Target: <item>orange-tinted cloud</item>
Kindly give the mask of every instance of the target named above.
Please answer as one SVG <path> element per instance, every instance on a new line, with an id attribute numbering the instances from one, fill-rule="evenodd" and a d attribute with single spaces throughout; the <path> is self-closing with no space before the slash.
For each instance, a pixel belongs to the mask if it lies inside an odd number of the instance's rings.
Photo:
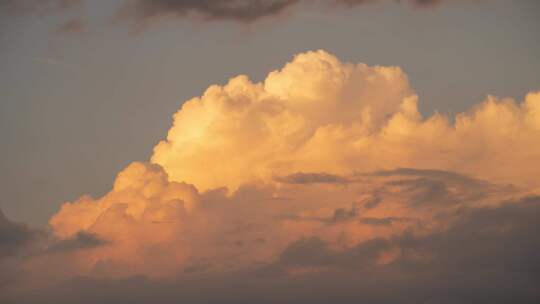
<path id="1" fill-rule="evenodd" d="M 502 200 L 527 193 L 540 186 L 534 166 L 540 155 L 540 93 L 530 93 L 522 104 L 490 97 L 467 113 L 457 115 L 454 122 L 438 114 L 423 119 L 417 110 L 417 97 L 402 70 L 396 67 L 372 67 L 362 64 L 343 63 L 323 50 L 298 55 L 281 70 L 272 71 L 262 83 L 253 83 L 245 76 L 234 77 L 226 86 L 213 85 L 200 97 L 187 101 L 176 114 L 167 138 L 156 146 L 150 163 L 134 163 L 119 173 L 112 190 L 101 198 L 83 197 L 73 203 L 66 203 L 50 222 L 53 231 L 59 238 L 70 238 L 83 231 L 99 236 L 111 244 L 76 254 L 74 267 L 87 274 L 123 276 L 141 273 L 156 276 L 169 275 L 186 269 L 223 270 L 240 269 L 272 261 L 292 242 L 308 237 L 324 240 L 332 250 L 343 250 L 374 238 L 391 238 L 406 232 L 423 235 L 446 229 L 455 220 L 453 213 L 462 208 L 476 208 L 499 205 Z M 387 263 L 399 256 L 393 248 L 387 248 L 379 258 Z"/>
<path id="2" fill-rule="evenodd" d="M 530 93 L 521 105 L 510 99 L 498 99 L 491 96 L 470 111 L 456 115 L 454 123 L 450 118 L 437 114 L 427 118 L 422 118 L 417 108 L 417 96 L 409 84 L 406 76 L 398 67 L 369 67 L 363 64 L 343 63 L 328 53 L 320 51 L 300 54 L 282 69 L 272 72 L 262 83 L 253 83 L 245 76 L 237 76 L 224 86 L 212 86 L 200 97 L 187 101 L 174 117 L 174 123 L 166 139 L 155 147 L 152 162 L 160 164 L 174 181 L 182 181 L 193 184 L 201 191 L 223 186 L 233 190 L 246 183 L 299 172 L 324 172 L 340 175 L 400 167 L 409 167 L 455 171 L 502 183 L 516 183 L 539 187 L 540 183 L 534 173 L 536 169 L 531 166 L 540 155 L 540 93 Z M 514 149 L 506 149 L 510 144 Z"/>
<path id="3" fill-rule="evenodd" d="M 50 220 L 51 234 L 24 256 L 16 252 L 34 242 L 29 230 L 0 217 L 0 235 L 8 235 L 7 242 L 0 240 L 8 259 L 0 257 L 0 268 L 23 275 L 25 284 L 49 290 L 38 284 L 55 282 L 81 275 L 97 280 L 113 280 L 140 275 L 201 288 L 199 279 L 222 287 L 228 282 L 253 281 L 257 291 L 284 278 L 299 284 L 318 280 L 317 290 L 332 283 L 328 278 L 338 274 L 340 284 L 346 284 L 352 277 L 378 277 L 384 286 L 409 277 L 414 299 L 421 298 L 421 288 L 429 285 L 428 293 L 434 293 L 437 288 L 426 283 L 429 278 L 447 277 L 456 269 L 475 278 L 477 288 L 483 290 L 484 268 L 475 265 L 486 262 L 501 281 L 506 271 L 496 262 L 501 260 L 515 272 L 524 266 L 517 261 L 530 261 L 538 246 L 533 240 L 539 216 L 537 167 L 540 156 L 540 93 L 529 93 L 522 103 L 492 97 L 452 119 L 438 114 L 423 119 L 417 108 L 417 96 L 401 69 L 343 62 L 323 51 L 301 53 L 281 69 L 270 73 L 263 82 L 254 83 L 245 76 L 234 77 L 224 86 L 212 85 L 202 96 L 186 101 L 177 113 L 166 138 L 156 146 L 150 162 L 134 162 L 119 173 L 110 192 L 98 198 L 86 196 L 65 204 Z M 384 297 L 384 292 L 367 296 L 371 289 L 363 285 L 363 297 L 358 295 L 348 300 Z M 502 250 L 500 239 L 521 249 L 513 251 Z M 23 296 L 16 289 L 7 288 L 15 299 Z M 217 293 L 227 301 L 233 301 L 234 295 Z M 79 291 L 93 281 L 72 287 Z M 297 294 L 280 286 L 285 294 Z M 344 290 L 351 296 L 360 290 Z M 525 277 L 536 275 L 533 268 Z M 535 290 L 525 288 L 526 295 Z"/>

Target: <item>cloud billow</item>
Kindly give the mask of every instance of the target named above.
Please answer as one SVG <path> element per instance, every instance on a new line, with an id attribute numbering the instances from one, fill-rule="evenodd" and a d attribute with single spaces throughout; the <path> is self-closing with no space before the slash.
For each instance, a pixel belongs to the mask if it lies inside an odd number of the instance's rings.
<path id="1" fill-rule="evenodd" d="M 226 85 L 212 85 L 201 95 L 185 102 L 175 115 L 167 136 L 155 146 L 150 161 L 132 163 L 118 174 L 111 191 L 98 198 L 83 196 L 62 206 L 49 222 L 51 233 L 42 249 L 23 256 L 20 250 L 32 243 L 32 231 L 4 219 L 5 255 L 20 260 L 14 270 L 48 284 L 27 289 L 8 287 L 0 297 L 2 301 L 73 303 L 100 302 L 221 303 L 279 302 L 400 303 L 529 303 L 540 298 L 540 271 L 536 256 L 539 249 L 536 234 L 540 220 L 539 183 L 535 166 L 540 158 L 540 93 L 530 92 L 522 102 L 490 96 L 471 110 L 450 118 L 437 114 L 423 118 L 417 108 L 418 97 L 402 69 L 343 62 L 323 50 L 298 54 L 293 60 L 258 83 L 242 75 L 231 79 Z M 201 297 L 199 289 L 214 290 Z M 18 286 L 30 283 L 22 278 Z M 99 295 L 90 292 L 99 287 Z"/>

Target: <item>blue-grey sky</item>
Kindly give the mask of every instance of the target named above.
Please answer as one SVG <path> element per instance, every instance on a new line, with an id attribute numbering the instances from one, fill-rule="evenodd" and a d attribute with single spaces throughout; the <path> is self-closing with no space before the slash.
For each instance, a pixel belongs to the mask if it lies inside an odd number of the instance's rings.
<path id="1" fill-rule="evenodd" d="M 435 111 L 451 114 L 466 110 L 489 94 L 521 100 L 528 91 L 540 89 L 540 2 L 536 0 L 486 0 L 482 1 L 445 1 L 436 7 L 420 8 L 393 1 L 383 1 L 354 7 L 326 8 L 311 4 L 300 4 L 276 16 L 249 23 L 216 20 L 204 21 L 197 17 L 173 18 L 151 22 L 142 26 L 124 18 L 116 17 L 118 1 L 89 1 L 69 9 L 25 12 L 0 11 L 0 138 L 3 146 L 0 166 L 1 208 L 10 218 L 42 226 L 63 202 L 73 200 L 86 193 L 96 197 L 109 189 L 116 173 L 133 160 L 147 160 L 154 145 L 166 135 L 173 114 L 185 100 L 201 94 L 210 84 L 221 83 L 238 74 L 246 74 L 255 80 L 261 80 L 270 71 L 280 67 L 297 53 L 322 48 L 346 61 L 366 63 L 372 65 L 397 65 L 406 72 L 419 95 L 422 113 L 429 114 Z M 80 22 L 70 31 L 59 31 L 59 26 L 70 20 Z"/>

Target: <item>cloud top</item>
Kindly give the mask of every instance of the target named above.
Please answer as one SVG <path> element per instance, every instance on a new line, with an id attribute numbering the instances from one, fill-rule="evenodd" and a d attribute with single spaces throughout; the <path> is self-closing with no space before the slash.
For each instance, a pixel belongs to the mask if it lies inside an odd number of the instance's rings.
<path id="1" fill-rule="evenodd" d="M 275 176 L 285 176 L 299 172 L 322 172 L 341 175 L 402 167 L 455 171 L 502 183 L 517 183 L 536 187 L 540 186 L 531 166 L 540 154 L 539 125 L 540 93 L 530 93 L 521 105 L 512 100 L 490 97 L 468 112 L 459 114 L 453 119 L 437 114 L 427 118 L 421 117 L 417 107 L 417 96 L 410 86 L 406 75 L 397 67 L 370 67 L 364 64 L 344 63 L 324 51 L 301 53 L 281 69 L 273 72 L 261 83 L 253 83 L 245 76 L 234 77 L 225 86 L 212 86 L 200 97 L 187 101 L 174 116 L 174 123 L 166 139 L 155 146 L 152 162 L 162 166 L 172 180 L 191 183 L 201 190 L 224 187 L 234 190 L 243 184 L 259 180 L 268 180 Z"/>

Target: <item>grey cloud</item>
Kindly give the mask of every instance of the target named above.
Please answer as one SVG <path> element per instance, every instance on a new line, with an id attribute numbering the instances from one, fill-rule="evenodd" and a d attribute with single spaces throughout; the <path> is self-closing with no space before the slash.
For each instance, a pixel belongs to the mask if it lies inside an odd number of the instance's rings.
<path id="1" fill-rule="evenodd" d="M 328 243 L 316 237 L 298 240 L 287 247 L 280 256 L 278 260 L 273 266 L 286 267 L 296 266 L 313 267 L 330 267 L 350 269 L 353 268 L 365 267 L 369 265 L 375 265 L 376 258 L 381 252 L 389 247 L 390 242 L 383 239 L 375 239 L 367 241 L 342 252 L 331 250 Z"/>
<path id="2" fill-rule="evenodd" d="M 346 184 L 352 181 L 348 180 L 350 179 L 336 175 L 325 173 L 309 173 L 299 172 L 286 176 L 280 177 L 276 177 L 275 180 L 282 183 L 293 184 Z"/>
<path id="3" fill-rule="evenodd" d="M 373 192 L 372 194 L 367 200 L 363 202 L 363 206 L 368 209 L 374 208 L 375 207 L 379 205 L 382 201 L 382 196 L 380 192 L 379 193 L 380 190 Z"/>
<path id="4" fill-rule="evenodd" d="M 326 266 L 331 264 L 335 254 L 330 250 L 327 243 L 320 239 L 315 237 L 301 239 L 290 244 L 281 254 L 277 263 L 279 266 Z"/>
<path id="5" fill-rule="evenodd" d="M 447 230 L 425 235 L 405 234 L 388 239 L 374 239 L 341 251 L 331 249 L 326 241 L 316 238 L 307 238 L 291 243 L 272 264 L 255 269 L 236 272 L 196 272 L 180 275 L 175 278 L 155 280 L 143 277 L 120 279 L 90 278 L 75 278 L 46 289 L 5 292 L 0 295 L 0 303 L 135 303 L 255 303 L 371 303 L 376 304 L 399 303 L 406 304 L 429 303 L 490 303 L 494 304 L 511 303 L 526 304 L 540 302 L 540 263 L 537 258 L 540 246 L 537 234 L 540 228 L 540 197 L 529 197 L 516 201 L 509 201 L 498 207 L 476 208 L 458 211 L 454 222 Z M 401 255 L 391 263 L 383 265 L 376 262 L 380 254 L 391 248 L 399 248 Z M 320 271 L 298 275 L 290 275 L 285 270 L 298 267 L 317 267 Z M 274 270 L 273 275 L 261 275 L 260 269 L 265 271 Z"/>
<path id="6" fill-rule="evenodd" d="M 277 15 L 300 0 L 198 0 L 137 0 L 127 2 L 123 10 L 137 18 L 147 20 L 165 16 L 180 17 L 184 17 L 191 14 L 199 15 L 205 19 L 210 20 L 232 20 L 242 22 L 251 22 L 264 17 Z"/>
<path id="7" fill-rule="evenodd" d="M 322 272 L 303 278 L 311 283 L 318 282 L 316 290 L 325 290 L 312 297 L 317 299 L 317 295 L 324 297 L 332 293 L 327 287 L 333 283 L 337 284 L 343 298 L 335 301 L 342 303 L 368 302 L 377 303 L 534 303 L 540 300 L 540 263 L 536 257 L 540 249 L 540 241 L 537 236 L 540 226 L 540 197 L 534 196 L 515 201 L 509 201 L 498 207 L 475 208 L 458 211 L 455 215 L 456 219 L 447 230 L 425 235 L 414 235 L 407 232 L 402 235 L 388 239 L 376 238 L 343 251 L 331 250 L 326 242 L 317 238 L 302 239 L 289 245 L 273 265 L 268 266 L 266 270 L 286 276 L 286 269 L 297 267 L 319 267 Z M 388 265 L 377 264 L 377 259 L 383 252 L 396 247 L 402 255 Z M 356 287 L 347 287 L 347 279 L 355 279 Z M 392 290 L 393 297 L 388 298 L 388 290 Z M 336 281 L 336 272 L 341 279 Z M 315 299 L 315 303 L 325 303 Z"/>
<path id="8" fill-rule="evenodd" d="M 24 224 L 15 222 L 7 219 L 0 209 L 0 259 L 5 258 L 11 258 L 22 259 L 30 257 L 41 256 L 46 254 L 55 253 L 68 252 L 76 250 L 89 249 L 109 244 L 110 242 L 102 239 L 97 235 L 87 232 L 82 231 L 70 238 L 60 240 L 51 235 L 48 230 L 30 228 Z"/>
<path id="9" fill-rule="evenodd" d="M 420 207 L 424 206 L 443 205 L 466 205 L 472 202 L 477 202 L 490 197 L 512 193 L 518 189 L 511 185 L 498 185 L 450 171 L 404 168 L 400 168 L 395 170 L 381 171 L 360 175 L 365 176 L 387 178 L 382 186 L 374 195 L 370 200 L 364 203 L 365 208 L 371 208 L 381 203 L 383 196 L 388 194 L 391 189 L 398 189 L 401 197 L 407 197 L 409 205 Z"/>
<path id="10" fill-rule="evenodd" d="M 356 218 L 358 214 L 358 210 L 357 209 L 356 204 L 353 204 L 350 209 L 340 208 L 339 208 L 334 211 L 334 215 L 332 219 L 332 222 L 336 223 L 350 220 Z"/>
<path id="11" fill-rule="evenodd" d="M 389 217 L 380 218 L 372 217 L 363 217 L 360 219 L 360 223 L 368 225 L 379 226 L 389 226 L 396 222 L 408 221 L 409 220 L 405 218 Z"/>
<path id="12" fill-rule="evenodd" d="M 41 234 L 39 231 L 32 229 L 23 224 L 17 223 L 10 220 L 6 218 L 2 211 L 0 209 L 0 258 L 4 257 L 13 256 L 19 253 L 29 245 L 35 240 L 39 238 Z"/>
<path id="13" fill-rule="evenodd" d="M 173 17 L 183 17 L 193 14 L 199 15 L 208 20 L 229 20 L 241 22 L 252 22 L 262 18 L 277 15 L 301 2 L 312 5 L 312 1 L 302 0 L 137 0 L 135 1 L 126 1 L 126 5 L 122 10 L 124 15 L 129 15 L 144 22 L 148 22 L 160 17 L 168 16 Z M 331 6 L 338 6 L 353 7 L 370 3 L 379 2 L 378 0 L 324 0 L 319 2 Z M 439 0 L 409 0 L 408 2 L 416 7 L 432 7 L 442 1 Z"/>
<path id="14" fill-rule="evenodd" d="M 450 171 L 423 169 L 399 168 L 399 169 L 366 173 L 361 173 L 346 177 L 322 173 L 298 173 L 274 179 L 279 182 L 291 184 L 302 185 L 328 184 L 333 185 L 353 185 L 361 188 L 366 183 L 375 183 L 376 187 L 366 186 L 368 193 L 364 193 L 365 197 L 354 203 L 350 209 L 344 208 L 335 209 L 334 214 L 326 217 L 301 216 L 296 214 L 280 215 L 278 219 L 302 221 L 317 221 L 331 224 L 354 219 L 358 217 L 358 211 L 357 206 L 365 210 L 374 208 L 386 202 L 400 201 L 412 208 L 423 208 L 432 209 L 436 208 L 441 212 L 446 212 L 448 207 L 465 207 L 469 205 L 489 200 L 499 199 L 520 191 L 511 185 L 499 185 Z M 366 219 L 362 224 L 392 224 L 386 220 L 377 222 L 373 219 Z"/>
<path id="15" fill-rule="evenodd" d="M 189 265 L 184 268 L 184 272 L 187 273 L 194 273 L 203 272 L 209 269 L 209 265 L 205 264 L 197 263 L 199 264 L 195 264 Z"/>
<path id="16" fill-rule="evenodd" d="M 388 238 L 375 238 L 344 249 L 335 249 L 327 242 L 317 237 L 307 237 L 289 243 L 273 262 L 264 265 L 256 264 L 241 270 L 219 270 L 206 263 L 193 264 L 173 278 L 155 279 L 135 277 L 121 279 L 101 278 L 73 278 L 39 289 L 4 288 L 0 294 L 0 303 L 135 303 L 262 303 L 371 303 L 375 304 L 396 303 L 410 304 L 423 303 L 536 303 L 540 301 L 540 263 L 537 258 L 540 247 L 538 235 L 540 228 L 540 196 L 531 196 L 515 200 L 503 201 L 489 207 L 466 206 L 451 211 L 448 229 L 427 234 L 415 234 L 408 232 Z M 394 261 L 386 264 L 379 264 L 379 257 L 390 250 L 400 252 Z M 376 225 L 402 220 L 393 218 L 372 218 L 358 217 L 359 221 L 366 221 Z M 292 274 L 295 269 L 308 269 L 306 273 Z M 344 213 L 352 214 L 352 208 Z"/>
<path id="17" fill-rule="evenodd" d="M 335 209 L 332 216 L 324 217 L 316 217 L 302 216 L 294 214 L 290 214 L 282 215 L 275 217 L 279 220 L 304 221 L 311 221 L 320 222 L 328 224 L 335 224 L 348 221 L 355 219 L 358 215 L 358 209 L 355 203 L 351 205 L 350 209 L 344 208 L 339 208 Z"/>
<path id="18" fill-rule="evenodd" d="M 414 5 L 421 7 L 432 7 L 440 4 L 444 1 L 442 0 L 410 0 L 410 2 Z"/>
<path id="19" fill-rule="evenodd" d="M 21 259 L 34 252 L 36 243 L 42 239 L 45 235 L 42 231 L 31 228 L 23 224 L 12 221 L 6 218 L 2 211 L 0 209 L 0 303 L 3 303 L 1 295 L 4 289 L 17 281 L 23 271 L 20 268 Z"/>
<path id="20" fill-rule="evenodd" d="M 91 233 L 89 232 L 81 231 L 71 238 L 63 240 L 58 241 L 52 244 L 46 251 L 46 253 L 56 253 L 69 252 L 77 250 L 86 249 L 90 249 L 110 244 L 110 242 L 106 240 L 102 239 L 97 235 Z"/>
<path id="21" fill-rule="evenodd" d="M 231 21 L 243 23 L 251 23 L 264 18 L 280 15 L 285 11 L 294 7 L 299 3 L 313 4 L 313 1 L 303 0 L 124 0 L 120 2 L 120 6 L 112 15 L 117 19 L 127 19 L 143 25 L 149 24 L 164 17 L 181 18 L 195 16 L 207 21 Z M 0 13 L 5 13 L 15 15 L 34 13 L 53 13 L 80 5 L 84 0 L 0 0 Z M 380 0 L 322 0 L 315 3 L 331 6 L 350 8 L 371 3 L 380 2 Z M 57 31 L 61 33 L 70 32 L 80 32 L 84 27 L 81 20 L 69 20 L 59 26 Z M 427 8 L 433 7 L 442 2 L 441 0 L 405 0 L 414 7 Z M 86 0 L 87 5 L 93 2 Z"/>
<path id="22" fill-rule="evenodd" d="M 416 7 L 426 8 L 435 6 L 442 3 L 444 1 L 442 0 L 404 0 L 404 2 L 407 2 Z M 376 0 L 335 0 L 332 2 L 351 7 L 355 6 L 368 4 L 373 3 L 378 1 Z"/>
<path id="23" fill-rule="evenodd" d="M 376 176 L 405 176 L 428 177 L 435 178 L 468 182 L 472 181 L 476 182 L 476 180 L 472 178 L 454 172 L 441 170 L 431 169 L 402 168 L 398 168 L 393 170 L 386 170 L 376 171 L 367 175 Z"/>

